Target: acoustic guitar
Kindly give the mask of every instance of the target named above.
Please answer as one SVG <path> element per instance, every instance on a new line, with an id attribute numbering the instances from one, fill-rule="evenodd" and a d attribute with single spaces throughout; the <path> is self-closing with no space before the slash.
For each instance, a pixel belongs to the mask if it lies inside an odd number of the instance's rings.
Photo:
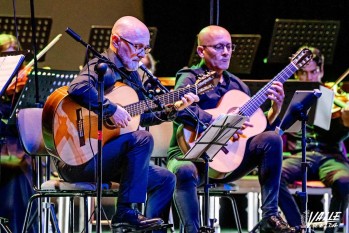
<path id="1" fill-rule="evenodd" d="M 248 117 L 253 126 L 244 128 L 242 136 L 240 134 L 238 140 L 230 139 L 215 156 L 209 164 L 209 177 L 219 179 L 221 179 L 239 167 L 243 159 L 247 141 L 249 138 L 261 133 L 265 130 L 267 123 L 266 118 L 260 107 L 267 99 L 267 91 L 275 80 L 283 83 L 297 70 L 310 61 L 312 55 L 311 51 L 307 49 L 303 49 L 294 55 L 289 64 L 269 82 L 251 98 L 243 92 L 236 90 L 230 90 L 223 96 L 215 108 L 204 110 L 211 114 L 215 120 L 221 113 L 236 113 Z M 200 135 L 197 136 L 195 130 L 186 126 L 180 125 L 177 131 L 177 141 L 184 155 L 199 139 Z"/>
<path id="2" fill-rule="evenodd" d="M 44 105 L 42 122 L 43 128 L 43 135 L 46 148 L 50 154 L 57 157 L 70 165 L 81 165 L 92 159 L 97 152 L 98 134 L 98 115 L 75 102 L 67 93 L 68 87 L 64 86 L 57 89 L 50 95 Z M 132 119 L 126 128 L 119 128 L 114 125 L 111 120 L 106 119 L 103 124 L 103 136 L 102 145 L 115 138 L 123 134 L 137 130 L 140 122 L 140 116 L 143 112 L 159 107 L 151 100 L 145 100 L 139 101 L 137 94 L 132 88 L 122 83 L 117 82 L 111 91 L 104 96 L 111 101 L 121 106 L 131 115 Z M 155 97 L 164 105 L 176 102 L 187 93 L 191 92 L 196 94 L 200 94 L 213 88 L 213 81 L 215 72 L 209 72 L 198 77 L 196 84 L 167 93 Z"/>

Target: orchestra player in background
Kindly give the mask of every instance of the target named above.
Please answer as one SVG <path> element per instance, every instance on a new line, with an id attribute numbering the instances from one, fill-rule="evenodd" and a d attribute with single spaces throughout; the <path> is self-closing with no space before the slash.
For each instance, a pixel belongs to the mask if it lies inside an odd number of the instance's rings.
<path id="1" fill-rule="evenodd" d="M 320 180 L 327 187 L 332 188 L 332 196 L 330 204 L 329 213 L 333 213 L 340 212 L 342 217 L 348 205 L 349 197 L 349 167 L 344 140 L 349 137 L 349 106 L 338 110 L 340 114 L 333 115 L 330 126 L 328 131 L 314 125 L 308 124 L 306 129 L 307 135 L 306 157 L 308 165 L 308 172 L 307 176 L 308 180 Z M 301 132 L 297 133 L 289 133 L 285 134 L 285 149 L 293 154 L 284 159 L 282 169 L 281 183 L 279 197 L 279 205 L 290 225 L 295 226 L 302 224 L 300 211 L 294 199 L 288 189 L 288 185 L 292 184 L 296 181 L 302 180 L 301 164 Z M 295 79 L 302 81 L 317 82 L 322 83 L 322 79 L 324 75 L 324 58 L 319 49 L 312 47 L 308 48 L 312 51 L 313 57 L 309 63 L 295 73 Z M 334 227 L 335 225 L 330 225 L 325 231 L 326 233 L 337 232 L 338 227 Z M 336 225 L 339 225 L 339 220 Z"/>
<path id="2" fill-rule="evenodd" d="M 22 79 L 15 78 L 13 83 L 6 90 L 0 101 L 0 113 L 1 117 L 0 124 L 0 152 L 1 150 L 0 167 L 0 217 L 7 218 L 9 222 L 8 226 L 12 232 L 21 232 L 24 220 L 26 207 L 29 199 L 33 193 L 32 184 L 31 158 L 23 150 L 19 140 L 17 128 L 15 124 L 8 124 L 8 120 L 16 102 L 26 81 L 26 75 L 24 75 Z M 11 52 L 20 50 L 20 44 L 15 36 L 7 34 L 0 34 L 0 52 Z M 37 225 L 35 222 L 29 232 L 37 232 Z"/>

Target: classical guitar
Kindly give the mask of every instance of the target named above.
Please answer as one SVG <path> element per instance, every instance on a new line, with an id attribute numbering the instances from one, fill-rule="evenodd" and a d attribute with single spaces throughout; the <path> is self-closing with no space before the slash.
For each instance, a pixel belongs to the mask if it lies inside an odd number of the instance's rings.
<path id="1" fill-rule="evenodd" d="M 49 96 L 44 106 L 42 123 L 43 127 L 43 136 L 46 147 L 50 154 L 59 158 L 69 165 L 80 165 L 90 160 L 97 152 L 98 132 L 97 115 L 73 101 L 67 92 L 68 87 L 64 86 L 57 89 Z M 151 100 L 145 100 L 139 101 L 137 94 L 132 88 L 122 83 L 117 82 L 112 90 L 105 95 L 110 101 L 124 107 L 129 114 L 131 115 L 132 119 L 126 128 L 118 128 L 109 120 L 105 120 L 103 126 L 103 145 L 112 139 L 122 134 L 137 130 L 140 120 L 140 114 L 150 109 L 154 109 L 158 106 Z M 185 94 L 191 92 L 196 94 L 200 94 L 213 88 L 214 71 L 209 73 L 199 76 L 196 84 L 164 94 L 155 97 L 164 105 L 176 102 Z"/>
<path id="2" fill-rule="evenodd" d="M 283 83 L 297 70 L 307 63 L 311 58 L 311 53 L 308 49 L 304 49 L 293 56 L 289 65 L 287 66 L 251 98 L 243 92 L 236 90 L 231 90 L 226 93 L 215 108 L 205 110 L 215 118 L 222 113 L 237 113 L 243 116 L 247 116 L 252 124 L 252 127 L 246 127 L 243 131 L 243 135 L 240 135 L 238 140 L 230 140 L 222 148 L 209 164 L 209 175 L 211 178 L 222 179 L 229 173 L 235 170 L 241 163 L 243 159 L 247 140 L 251 137 L 256 135 L 264 131 L 267 125 L 266 118 L 260 107 L 267 99 L 267 91 L 275 80 Z M 178 129 L 177 134 L 178 143 L 183 153 L 186 153 L 190 148 L 198 139 L 194 130 L 186 126 L 181 125 Z"/>

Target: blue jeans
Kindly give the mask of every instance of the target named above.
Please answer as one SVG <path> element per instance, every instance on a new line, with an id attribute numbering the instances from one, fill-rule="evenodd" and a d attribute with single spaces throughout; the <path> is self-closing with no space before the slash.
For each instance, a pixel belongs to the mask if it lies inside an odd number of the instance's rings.
<path id="1" fill-rule="evenodd" d="M 173 192 L 175 185 L 175 176 L 166 169 L 158 166 L 149 165 L 149 162 L 154 143 L 151 134 L 147 131 L 140 130 L 135 132 L 124 134 L 107 143 L 103 146 L 102 157 L 102 162 L 103 182 L 110 181 L 120 182 L 120 186 L 118 198 L 118 202 L 127 203 L 144 203 L 147 195 L 146 212 L 147 217 L 162 217 L 167 221 Z M 95 181 L 96 157 L 85 164 L 77 166 L 70 166 L 61 161 L 56 161 L 59 173 L 64 180 L 71 182 L 80 182 L 85 181 L 90 182 Z"/>
<path id="2" fill-rule="evenodd" d="M 330 213 L 335 212 L 340 212 L 344 213 L 348 205 L 349 195 L 349 166 L 347 162 L 338 160 L 330 156 L 322 155 L 318 153 L 307 153 L 306 159 L 309 165 L 307 172 L 308 180 L 321 180 L 326 186 L 332 188 L 332 196 L 329 211 Z M 297 180 L 302 180 L 301 163 L 301 155 L 297 156 L 292 156 L 287 158 L 283 161 L 283 165 L 279 198 L 279 204 L 281 209 L 284 213 L 289 225 L 294 226 L 302 224 L 300 211 L 298 208 L 297 204 L 289 191 L 287 185 L 293 183 Z M 327 228 L 326 232 L 336 232 L 336 228 L 333 227 Z"/>
<path id="3" fill-rule="evenodd" d="M 262 203 L 263 219 L 278 214 L 278 195 L 280 179 L 282 159 L 282 138 L 272 131 L 266 131 L 248 140 L 243 160 L 239 167 L 222 180 L 212 180 L 215 182 L 225 182 L 237 180 L 247 174 L 256 167 L 259 167 L 258 174 L 262 192 Z M 177 182 L 174 194 L 174 200 L 178 214 L 183 225 L 186 233 L 197 233 L 200 227 L 199 216 L 199 206 L 197 194 L 197 187 L 203 183 L 203 179 L 204 164 L 195 163 L 187 161 L 180 161 L 173 159 L 168 161 L 168 168 L 177 176 Z"/>

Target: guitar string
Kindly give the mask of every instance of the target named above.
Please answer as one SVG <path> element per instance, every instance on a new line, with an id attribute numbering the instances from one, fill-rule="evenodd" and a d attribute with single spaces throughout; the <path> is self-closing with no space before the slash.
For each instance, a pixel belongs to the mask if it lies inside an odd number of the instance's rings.
<path id="1" fill-rule="evenodd" d="M 280 81 L 283 83 L 298 69 L 293 66 L 293 64 L 290 64 L 286 67 L 274 78 L 264 87 L 253 96 L 247 103 L 242 106 L 239 112 L 239 114 L 241 114 L 247 116 L 251 116 L 261 105 L 267 98 L 266 92 L 270 87 L 274 81 Z M 295 69 L 290 69 L 293 67 Z"/>
<path id="2" fill-rule="evenodd" d="M 248 112 L 251 115 L 256 111 L 258 107 L 267 99 L 267 96 L 265 92 L 269 89 L 272 84 L 273 81 L 278 80 L 280 81 L 281 77 L 282 78 L 284 77 L 281 75 L 285 75 L 286 72 L 287 77 L 282 80 L 282 82 L 283 82 L 292 75 L 292 71 L 291 69 L 291 74 L 287 73 L 288 69 L 289 70 L 290 65 L 283 70 L 270 82 L 265 86 L 267 87 L 261 90 L 261 91 L 257 93 L 255 99 L 260 100 L 263 100 L 261 101 L 260 101 L 259 106 L 256 105 L 251 105 L 256 109 L 246 109 L 251 111 Z M 252 98 L 251 101 L 249 102 L 252 102 Z M 245 106 L 247 106 L 246 104 Z M 258 97 L 260 98 L 257 98 Z"/>
<path id="3" fill-rule="evenodd" d="M 171 92 L 158 96 L 160 101 L 167 103 L 173 103 L 181 99 L 179 98 L 188 92 L 192 92 L 196 90 L 195 84 L 191 86 L 179 89 L 177 91 Z M 146 100 L 142 100 L 142 101 L 125 106 L 125 109 L 129 112 L 131 116 L 135 116 L 140 114 L 146 109 L 152 109 L 156 107 L 156 104 L 152 101 L 148 99 Z"/>

